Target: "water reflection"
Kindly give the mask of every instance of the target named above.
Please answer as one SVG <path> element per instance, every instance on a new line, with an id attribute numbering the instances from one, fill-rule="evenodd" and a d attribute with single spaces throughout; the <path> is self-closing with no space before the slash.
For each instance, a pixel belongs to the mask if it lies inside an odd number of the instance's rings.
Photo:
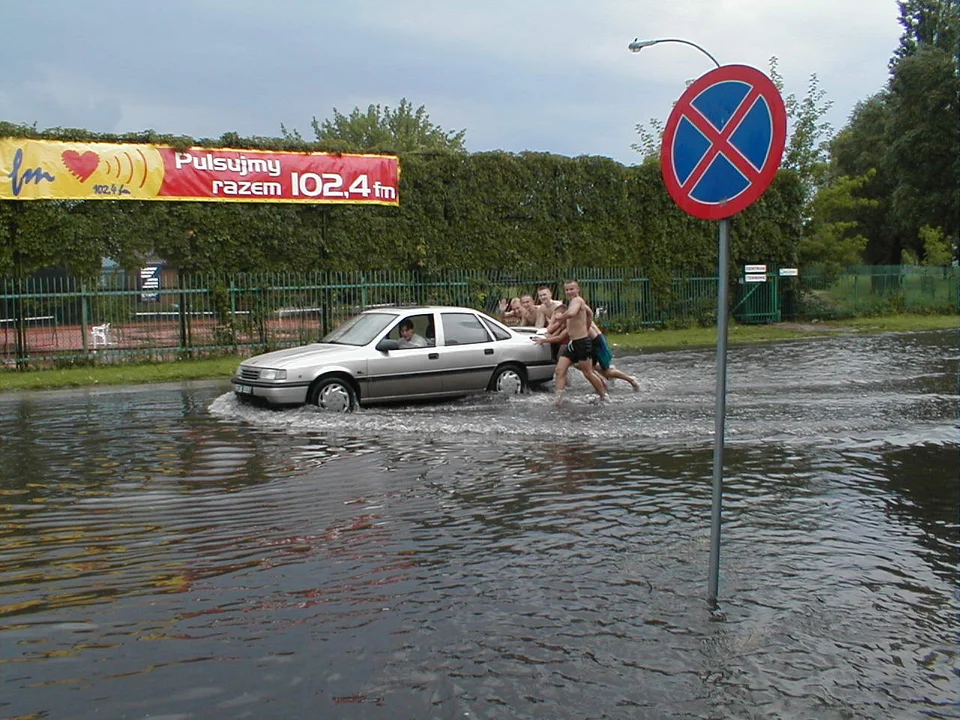
<path id="1" fill-rule="evenodd" d="M 705 603 L 712 444 L 712 355 L 694 351 L 619 358 L 618 363 L 642 378 L 641 393 L 615 388 L 611 407 L 592 406 L 587 384 L 576 381 L 567 408 L 555 410 L 549 394 L 370 410 L 335 419 L 305 408 L 278 413 L 238 406 L 221 383 L 0 397 L 0 666 L 0 715 L 68 717 L 771 717 L 954 717 L 958 699 L 958 471 L 957 354 L 954 334 L 926 334 L 834 339 L 732 351 L 719 617 Z"/>

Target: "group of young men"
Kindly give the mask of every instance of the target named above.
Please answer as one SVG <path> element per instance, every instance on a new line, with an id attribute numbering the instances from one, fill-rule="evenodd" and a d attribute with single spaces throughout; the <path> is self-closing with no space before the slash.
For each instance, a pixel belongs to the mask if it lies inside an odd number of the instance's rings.
<path id="1" fill-rule="evenodd" d="M 531 294 L 524 294 L 510 301 L 502 300 L 500 305 L 501 319 L 506 325 L 518 325 L 544 328 L 548 325 L 556 307 L 563 303 L 553 299 L 552 292 L 545 284 L 537 288 L 537 303 Z"/>
<path id="2" fill-rule="evenodd" d="M 582 373 L 597 393 L 601 402 L 608 400 L 607 380 L 620 379 L 627 381 L 635 391 L 640 388 L 637 380 L 613 367 L 611 351 L 602 332 L 594 320 L 594 313 L 581 295 L 581 289 L 577 280 L 567 280 L 564 284 L 564 292 L 567 299 L 567 304 L 554 300 L 548 286 L 541 286 L 537 292 L 540 303 L 535 305 L 531 295 L 520 296 L 519 303 L 503 309 L 505 319 L 510 315 L 519 320 L 516 324 L 529 325 L 545 329 L 545 334 L 533 337 L 534 341 L 541 344 L 556 343 L 561 345 L 554 376 L 556 392 L 556 405 L 561 406 L 567 385 L 567 371 L 574 364 Z"/>

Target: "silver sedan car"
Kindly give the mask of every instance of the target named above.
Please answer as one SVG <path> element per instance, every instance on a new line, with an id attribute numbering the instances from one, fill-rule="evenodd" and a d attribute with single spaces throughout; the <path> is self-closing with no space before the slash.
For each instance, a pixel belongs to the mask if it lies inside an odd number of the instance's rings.
<path id="1" fill-rule="evenodd" d="M 551 379 L 555 363 L 549 345 L 536 344 L 534 328 L 509 328 L 481 312 L 462 307 L 426 306 L 418 307 L 378 307 L 356 315 L 315 344 L 266 353 L 243 361 L 231 381 L 237 398 L 277 405 L 314 404 L 325 410 L 347 412 L 361 405 L 404 400 L 455 397 L 486 390 L 515 394 Z"/>

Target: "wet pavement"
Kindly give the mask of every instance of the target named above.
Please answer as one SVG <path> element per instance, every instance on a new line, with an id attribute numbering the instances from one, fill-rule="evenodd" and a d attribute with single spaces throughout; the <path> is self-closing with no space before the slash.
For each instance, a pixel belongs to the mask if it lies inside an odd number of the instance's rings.
<path id="1" fill-rule="evenodd" d="M 960 605 L 958 335 L 954 332 L 835 337 L 730 350 L 719 613 L 706 604 L 715 375 L 712 350 L 620 356 L 617 365 L 640 378 L 640 393 L 615 384 L 610 406 L 597 406 L 580 376 L 560 410 L 549 393 L 363 410 L 347 416 L 327 416 L 311 408 L 278 411 L 237 405 L 226 382 L 0 395 L 0 717 L 113 718 L 575 718 L 960 717 Z"/>

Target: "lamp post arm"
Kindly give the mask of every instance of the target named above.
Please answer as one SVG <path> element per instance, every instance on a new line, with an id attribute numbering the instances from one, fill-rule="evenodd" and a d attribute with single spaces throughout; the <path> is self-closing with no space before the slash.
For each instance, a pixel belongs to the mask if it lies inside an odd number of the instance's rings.
<path id="1" fill-rule="evenodd" d="M 638 52 L 644 48 L 661 43 L 672 42 L 684 44 L 694 47 L 709 58 L 718 68 L 721 66 L 714 56 L 701 46 L 691 41 L 680 38 L 665 38 L 645 41 L 635 40 L 628 45 L 628 49 L 634 52 Z"/>

